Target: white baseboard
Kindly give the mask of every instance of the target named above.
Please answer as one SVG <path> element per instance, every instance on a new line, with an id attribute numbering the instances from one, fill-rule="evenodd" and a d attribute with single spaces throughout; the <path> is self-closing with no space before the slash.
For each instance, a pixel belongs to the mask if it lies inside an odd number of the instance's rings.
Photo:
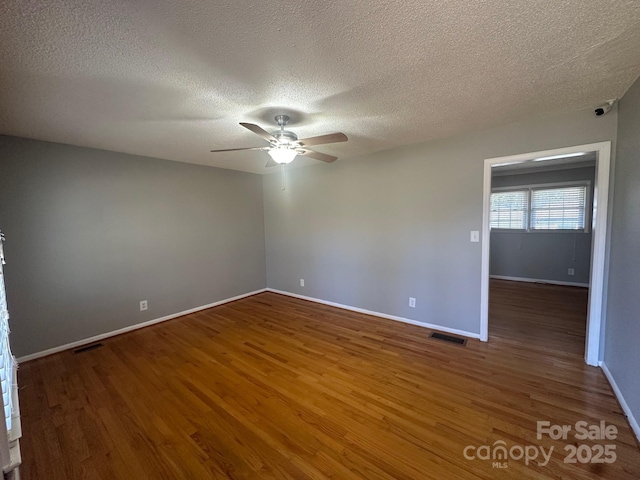
<path id="1" fill-rule="evenodd" d="M 601 368 L 609 382 L 627 418 L 630 425 L 639 442 L 640 440 L 640 426 L 634 416 L 616 382 L 612 374 L 609 370 L 604 362 L 600 362 L 599 364 Z"/>
<path id="2" fill-rule="evenodd" d="M 382 313 L 337 303 L 316 298 L 297 294 L 290 292 L 269 288 L 266 288 L 267 291 L 322 304 L 356 312 L 388 319 L 431 329 L 477 339 L 479 339 L 481 335 L 475 333 L 451 328 L 443 326 L 422 322 L 401 317 Z"/>
<path id="3" fill-rule="evenodd" d="M 99 341 L 114 336 L 149 326 L 203 310 L 234 301 L 260 293 L 264 292 L 268 289 L 261 289 L 233 297 L 190 309 L 166 316 L 133 325 L 109 332 L 80 340 L 24 356 L 17 359 L 18 364 L 19 363 L 39 358 L 63 351 Z"/>
<path id="4" fill-rule="evenodd" d="M 540 279 L 536 279 L 521 277 L 517 277 L 497 275 L 490 275 L 490 278 L 495 279 L 514 281 L 522 282 L 550 284 L 554 285 L 569 286 L 584 287 L 588 288 L 589 284 L 587 283 L 569 282 L 553 280 Z"/>

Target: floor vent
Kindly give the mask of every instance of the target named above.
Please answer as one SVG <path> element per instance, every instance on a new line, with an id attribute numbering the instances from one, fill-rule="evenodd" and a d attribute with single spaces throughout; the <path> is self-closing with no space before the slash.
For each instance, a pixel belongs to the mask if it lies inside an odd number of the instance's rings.
<path id="1" fill-rule="evenodd" d="M 84 346 L 74 350 L 73 351 L 74 354 L 82 353 L 87 351 L 96 349 L 101 347 L 104 345 L 101 343 L 96 343 L 90 345 Z"/>
<path id="2" fill-rule="evenodd" d="M 457 345 L 464 346 L 466 345 L 467 340 L 463 338 L 435 332 L 431 333 L 430 338 L 432 338 L 452 343 Z"/>

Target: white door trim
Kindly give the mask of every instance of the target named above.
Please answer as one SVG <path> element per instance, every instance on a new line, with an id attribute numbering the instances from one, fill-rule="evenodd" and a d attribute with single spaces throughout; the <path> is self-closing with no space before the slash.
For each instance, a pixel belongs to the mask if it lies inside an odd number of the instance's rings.
<path id="1" fill-rule="evenodd" d="M 611 141 L 603 142 L 495 158 L 485 159 L 484 164 L 482 238 L 482 262 L 480 339 L 488 342 L 489 269 L 490 247 L 490 230 L 489 226 L 491 183 L 491 170 L 493 166 L 529 162 L 539 158 L 583 152 L 596 152 L 596 179 L 594 193 L 592 228 L 593 233 L 589 301 L 585 351 L 585 360 L 588 365 L 597 366 L 600 354 L 601 329 L 603 316 L 606 244 L 611 148 Z"/>

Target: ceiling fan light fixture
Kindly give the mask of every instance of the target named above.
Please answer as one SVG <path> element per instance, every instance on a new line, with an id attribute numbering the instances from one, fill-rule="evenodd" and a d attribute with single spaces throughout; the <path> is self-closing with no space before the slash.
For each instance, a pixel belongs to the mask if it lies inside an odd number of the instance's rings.
<path id="1" fill-rule="evenodd" d="M 268 153 L 275 162 L 282 165 L 290 163 L 293 161 L 297 154 L 295 150 L 288 148 L 276 147 L 278 148 L 273 148 L 268 151 Z"/>

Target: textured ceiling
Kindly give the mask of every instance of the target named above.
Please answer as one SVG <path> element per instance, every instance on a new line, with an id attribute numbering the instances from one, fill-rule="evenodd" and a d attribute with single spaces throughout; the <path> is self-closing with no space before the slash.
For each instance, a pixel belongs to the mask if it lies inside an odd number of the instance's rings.
<path id="1" fill-rule="evenodd" d="M 268 156 L 263 152 L 211 154 L 210 149 L 265 145 L 261 139 L 237 124 L 241 121 L 256 123 L 270 130 L 274 113 L 290 113 L 290 128 L 302 138 L 342 130 L 351 141 L 316 148 L 344 159 L 361 154 L 511 122 L 527 117 L 591 107 L 605 100 L 621 96 L 640 74 L 640 2 L 636 0 L 432 0 L 323 2 L 314 0 L 260 2 L 255 0 L 191 1 L 0 0 L 0 133 L 261 173 Z M 313 162 L 298 156 L 297 164 Z"/>

